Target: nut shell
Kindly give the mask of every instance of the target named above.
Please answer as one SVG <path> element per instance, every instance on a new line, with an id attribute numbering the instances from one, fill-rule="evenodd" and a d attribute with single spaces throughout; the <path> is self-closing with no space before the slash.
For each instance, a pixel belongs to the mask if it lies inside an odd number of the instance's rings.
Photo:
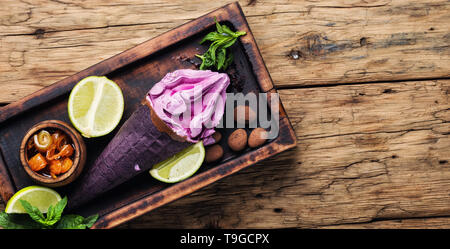
<path id="1" fill-rule="evenodd" d="M 215 162 L 221 158 L 222 158 L 224 152 L 222 147 L 220 145 L 216 144 L 206 148 L 206 152 L 205 159 L 207 163 Z"/>
<path id="2" fill-rule="evenodd" d="M 245 130 L 243 129 L 236 129 L 228 138 L 228 144 L 230 148 L 234 151 L 239 151 L 244 150 L 247 144 L 247 134 Z"/>
<path id="3" fill-rule="evenodd" d="M 212 137 L 214 140 L 214 144 L 219 142 L 221 140 L 222 136 L 222 134 L 220 132 L 216 131 L 212 136 Z"/>
<path id="4" fill-rule="evenodd" d="M 267 132 L 265 129 L 261 128 L 256 128 L 250 133 L 249 137 L 248 142 L 249 147 L 254 148 L 258 147 L 265 143 L 267 139 Z"/>

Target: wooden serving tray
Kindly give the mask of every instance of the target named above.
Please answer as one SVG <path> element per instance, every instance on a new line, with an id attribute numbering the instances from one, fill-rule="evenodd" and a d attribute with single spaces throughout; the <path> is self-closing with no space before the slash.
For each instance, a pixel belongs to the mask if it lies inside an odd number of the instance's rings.
<path id="1" fill-rule="evenodd" d="M 230 69 L 231 86 L 229 91 L 248 93 L 249 92 L 269 92 L 276 93 L 273 84 L 244 15 L 238 3 L 232 3 L 112 57 L 11 104 L 0 109 L 0 194 L 5 202 L 17 191 L 24 187 L 35 184 L 26 174 L 20 163 L 19 150 L 21 140 L 30 127 L 43 120 L 57 119 L 71 124 L 67 114 L 67 101 L 70 91 L 79 80 L 92 75 L 104 75 L 116 82 L 122 89 L 125 100 L 124 116 L 119 126 L 127 119 L 145 97 L 145 93 L 168 72 L 183 68 L 196 68 L 195 54 L 203 53 L 208 46 L 199 45 L 199 41 L 209 32 L 215 30 L 214 16 L 220 22 L 228 25 L 234 29 L 248 32 L 231 48 L 235 58 L 234 64 Z M 204 164 L 194 176 L 176 184 L 165 184 L 154 179 L 146 172 L 113 189 L 74 211 L 85 216 L 97 213 L 101 216 L 93 228 L 111 228 L 163 205 L 182 197 L 253 164 L 295 146 L 296 141 L 294 132 L 280 100 L 279 111 L 279 136 L 269 141 L 262 147 L 255 149 L 248 148 L 243 152 L 237 153 L 230 151 L 226 145 L 226 139 L 233 129 L 219 129 L 223 136 L 221 143 L 225 149 L 222 161 L 212 164 Z M 113 133 L 101 138 L 85 139 L 88 157 L 85 168 L 90 167 L 118 129 Z M 70 184 L 56 190 L 63 195 L 74 185 Z"/>

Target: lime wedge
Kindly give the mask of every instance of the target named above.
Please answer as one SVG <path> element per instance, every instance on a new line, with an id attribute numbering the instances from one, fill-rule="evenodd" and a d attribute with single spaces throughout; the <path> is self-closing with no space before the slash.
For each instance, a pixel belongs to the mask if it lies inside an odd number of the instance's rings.
<path id="1" fill-rule="evenodd" d="M 85 137 L 97 137 L 105 135 L 113 131 L 120 121 L 122 117 L 124 108 L 124 99 L 120 87 L 114 82 L 103 76 L 90 76 L 83 79 L 72 89 L 68 102 L 68 111 L 69 117 L 74 127 Z"/>
<path id="2" fill-rule="evenodd" d="M 150 173 L 154 178 L 163 182 L 169 183 L 173 183 L 181 181 L 191 176 L 199 169 L 202 164 L 204 160 L 205 154 L 205 150 L 202 142 L 198 142 L 173 156 L 153 166 L 153 167 L 150 171 Z"/>
<path id="3" fill-rule="evenodd" d="M 12 196 L 7 203 L 5 210 L 6 213 L 26 213 L 26 212 L 19 200 L 25 200 L 29 202 L 33 206 L 38 208 L 42 213 L 46 213 L 50 205 L 54 205 L 61 200 L 61 196 L 55 191 L 49 188 L 38 186 L 30 186 L 25 188 L 24 188 L 19 191 Z"/>

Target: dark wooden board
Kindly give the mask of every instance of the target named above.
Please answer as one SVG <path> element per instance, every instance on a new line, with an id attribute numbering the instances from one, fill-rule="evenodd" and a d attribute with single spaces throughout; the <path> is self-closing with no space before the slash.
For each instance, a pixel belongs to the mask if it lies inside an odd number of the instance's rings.
<path id="1" fill-rule="evenodd" d="M 14 192 L 24 187 L 34 184 L 21 167 L 19 157 L 19 148 L 22 137 L 31 126 L 43 120 L 57 119 L 70 123 L 67 113 L 67 98 L 73 86 L 82 78 L 92 75 L 104 75 L 118 83 L 124 93 L 125 103 L 124 116 L 120 125 L 127 119 L 144 98 L 146 92 L 167 73 L 182 68 L 196 68 L 195 54 L 202 53 L 208 47 L 198 44 L 203 36 L 214 29 L 214 17 L 237 30 L 242 30 L 248 32 L 231 48 L 235 58 L 234 65 L 226 72 L 231 75 L 232 83 L 227 92 L 269 92 L 276 93 L 273 84 L 242 11 L 238 3 L 232 3 L 119 54 L 11 104 L 0 108 L 0 192 L 6 202 Z M 199 172 L 189 179 L 176 184 L 165 184 L 152 179 L 148 173 L 143 173 L 74 211 L 84 215 L 99 213 L 100 217 L 94 228 L 111 228 L 151 210 L 177 199 L 255 163 L 295 146 L 296 142 L 293 129 L 280 102 L 280 113 L 279 118 L 280 132 L 277 138 L 271 140 L 262 147 L 238 153 L 225 149 L 224 156 L 220 162 L 213 164 L 204 164 Z M 89 167 L 114 135 L 114 132 L 104 137 L 85 140 L 88 153 L 87 163 L 85 167 Z M 219 130 L 224 135 L 221 143 L 226 143 L 226 138 L 233 130 L 228 128 Z M 76 183 L 57 189 L 62 195 L 76 185 Z"/>

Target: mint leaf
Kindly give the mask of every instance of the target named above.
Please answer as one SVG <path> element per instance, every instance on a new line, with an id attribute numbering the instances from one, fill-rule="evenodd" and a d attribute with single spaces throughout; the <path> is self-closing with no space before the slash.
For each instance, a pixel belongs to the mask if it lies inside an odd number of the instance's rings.
<path id="1" fill-rule="evenodd" d="M 87 226 L 88 228 L 92 227 L 99 217 L 99 215 L 97 214 L 93 215 L 92 215 L 86 218 L 85 218 L 84 222 Z"/>
<path id="2" fill-rule="evenodd" d="M 223 35 L 218 33 L 219 32 L 211 32 L 207 34 L 200 42 L 200 44 L 202 44 L 206 41 L 213 41 L 223 39 L 224 37 Z"/>
<path id="3" fill-rule="evenodd" d="M 238 38 L 230 38 L 229 40 L 225 42 L 221 48 L 224 49 L 228 48 L 229 47 L 235 43 L 237 39 Z"/>
<path id="4" fill-rule="evenodd" d="M 222 27 L 217 21 L 216 17 L 214 17 L 214 20 L 216 24 L 216 28 L 219 33 L 224 33 L 224 31 Z"/>
<path id="5" fill-rule="evenodd" d="M 60 219 L 64 209 L 66 207 L 68 199 L 67 200 L 67 196 L 64 197 L 64 198 L 59 201 L 56 205 L 54 209 L 54 214 L 53 219 L 59 220 Z M 49 218 L 48 216 L 47 218 Z"/>
<path id="6" fill-rule="evenodd" d="M 37 223 L 28 216 L 30 215 L 22 214 L 8 214 L 2 211 L 1 213 L 0 211 L 0 226 L 4 229 L 37 229 L 42 227 L 41 225 Z"/>
<path id="7" fill-rule="evenodd" d="M 201 55 L 195 55 L 198 57 L 201 59 L 202 59 L 202 64 L 200 66 L 200 70 L 203 70 L 210 67 L 214 65 L 214 62 L 210 57 L 207 51 L 203 56 Z"/>
<path id="8" fill-rule="evenodd" d="M 35 221 L 43 225 L 47 225 L 45 223 L 45 218 L 43 214 L 41 213 L 39 209 L 33 206 L 27 201 L 23 200 L 19 200 L 23 207 L 31 218 Z"/>
<path id="9" fill-rule="evenodd" d="M 59 201 L 54 208 L 51 204 L 48 210 L 46 219 L 45 220 L 45 225 L 50 226 L 51 226 L 58 222 L 61 218 L 62 213 L 64 209 L 67 204 L 67 197 L 65 197 Z"/>
<path id="10" fill-rule="evenodd" d="M 89 216 L 88 218 L 85 218 L 79 215 L 76 215 L 70 214 L 68 215 L 64 215 L 58 223 L 56 227 L 56 229 L 83 229 L 90 228 L 95 222 L 98 218 L 98 215 Z"/>
<path id="11" fill-rule="evenodd" d="M 49 222 L 49 220 L 53 219 L 53 218 L 55 215 L 55 208 L 51 205 L 50 205 L 47 212 L 45 222 L 47 225 Z M 51 225 L 53 225 L 52 223 Z"/>
<path id="12" fill-rule="evenodd" d="M 222 25 L 222 29 L 224 32 L 225 33 L 229 35 L 234 37 L 238 37 L 236 33 L 232 31 L 230 31 L 232 30 L 225 25 Z"/>
<path id="13" fill-rule="evenodd" d="M 226 49 L 221 49 L 217 55 L 217 69 L 220 70 L 224 65 L 226 57 Z"/>
<path id="14" fill-rule="evenodd" d="M 85 229 L 86 227 L 83 222 L 84 220 L 84 218 L 82 216 L 69 214 L 62 217 L 60 221 L 58 223 L 56 227 L 56 229 Z"/>

